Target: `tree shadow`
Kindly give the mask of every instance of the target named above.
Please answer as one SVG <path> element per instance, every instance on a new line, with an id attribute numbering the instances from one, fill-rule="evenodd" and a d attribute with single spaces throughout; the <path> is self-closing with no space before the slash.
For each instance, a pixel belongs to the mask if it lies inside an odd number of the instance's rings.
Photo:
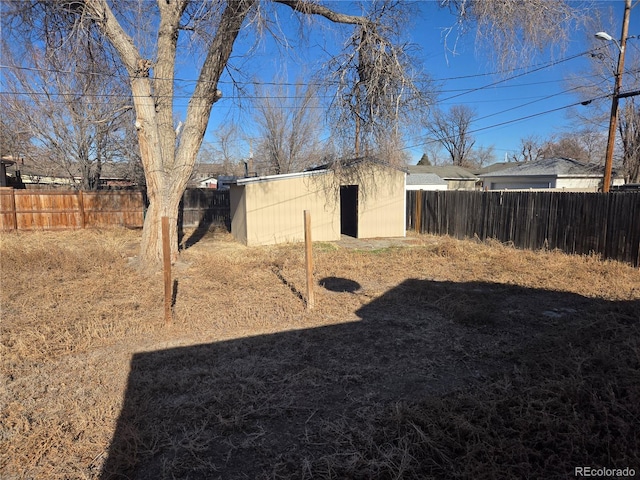
<path id="1" fill-rule="evenodd" d="M 179 205 L 177 225 L 178 229 L 178 243 L 181 249 L 188 249 L 204 238 L 213 226 L 218 226 L 230 231 L 231 227 L 229 195 L 228 191 L 218 191 L 214 189 L 191 189 L 186 190 Z M 185 228 L 196 227 L 185 241 Z"/>
<path id="2" fill-rule="evenodd" d="M 336 277 L 325 277 L 319 281 L 319 285 L 326 289 L 330 291 L 337 292 L 346 292 L 353 293 L 360 290 L 361 286 L 358 282 L 346 278 Z"/>
<path id="3" fill-rule="evenodd" d="M 568 345 L 588 353 L 595 345 L 613 348 L 621 336 L 610 337 L 594 326 L 594 319 L 601 318 L 616 326 L 623 338 L 638 334 L 640 301 L 612 302 L 567 293 L 485 283 L 455 283 L 410 279 L 356 310 L 361 321 L 143 353 L 133 354 L 124 402 L 101 478 L 157 479 L 164 478 L 393 478 L 386 470 L 370 470 L 358 465 L 366 455 L 382 455 L 392 441 L 384 438 L 387 427 L 372 430 L 378 412 L 387 411 L 397 424 L 398 405 L 419 403 L 429 398 L 444 399 L 458 391 L 489 389 L 494 379 L 512 376 L 515 371 L 557 357 L 557 365 L 563 365 Z M 414 458 L 412 474 L 396 478 L 426 478 L 434 474 L 433 462 Z M 578 465 L 592 465 L 603 459 L 591 451 L 575 451 L 569 460 Z M 353 287 L 357 282 L 343 278 L 324 285 L 337 284 L 339 293 L 345 285 Z M 373 453 L 344 451 L 361 445 L 376 445 Z M 553 461 L 546 461 L 542 468 L 558 476 Z M 343 470 L 329 464 L 340 457 Z M 581 422 L 581 412 L 577 411 L 575 422 Z M 437 478 L 453 476 L 441 471 Z M 608 446 L 618 440 L 613 433 Z M 343 466 L 351 461 L 354 471 Z"/>

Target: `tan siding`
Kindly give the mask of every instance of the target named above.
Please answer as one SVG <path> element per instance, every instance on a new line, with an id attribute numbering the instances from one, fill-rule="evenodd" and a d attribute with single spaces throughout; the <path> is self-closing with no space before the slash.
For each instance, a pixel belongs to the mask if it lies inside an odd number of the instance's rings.
<path id="1" fill-rule="evenodd" d="M 230 204 L 231 226 L 232 235 L 239 241 L 245 244 L 247 243 L 247 232 L 245 187 L 242 186 L 230 185 Z"/>
<path id="2" fill-rule="evenodd" d="M 405 236 L 405 174 L 397 170 L 377 166 L 367 175 L 362 175 L 363 189 L 359 199 L 358 238 L 389 237 L 398 237 Z"/>
<path id="3" fill-rule="evenodd" d="M 298 241 L 303 241 L 304 234 L 303 211 L 309 209 L 311 213 L 312 237 L 313 241 L 331 241 L 340 239 L 339 217 L 335 191 L 327 180 L 328 175 L 315 175 L 311 176 L 291 178 L 246 184 L 247 226 L 247 245 L 260 245 Z"/>
<path id="4" fill-rule="evenodd" d="M 237 186 L 232 186 L 231 195 L 232 233 L 236 239 L 248 245 L 264 245 L 304 240 L 303 210 L 311 210 L 312 241 L 335 241 L 340 239 L 340 223 L 339 186 L 333 173 L 318 173 L 251 181 Z M 375 165 L 367 165 L 358 171 L 354 170 L 344 180 L 345 185 L 357 184 L 359 188 L 359 205 L 358 234 L 360 238 L 405 236 L 405 172 Z"/>

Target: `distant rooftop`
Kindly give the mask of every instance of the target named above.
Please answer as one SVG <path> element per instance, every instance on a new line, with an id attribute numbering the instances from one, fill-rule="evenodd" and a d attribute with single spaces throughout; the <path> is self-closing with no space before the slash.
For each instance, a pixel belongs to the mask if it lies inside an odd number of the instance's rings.
<path id="1" fill-rule="evenodd" d="M 474 179 L 476 178 L 474 174 L 462 167 L 451 165 L 440 166 L 418 165 L 413 165 L 408 167 L 410 176 L 416 174 L 434 174 L 445 180 Z"/>
<path id="2" fill-rule="evenodd" d="M 407 176 L 406 185 L 442 185 L 446 186 L 447 182 L 437 175 L 433 173 L 411 173 Z"/>
<path id="3" fill-rule="evenodd" d="M 603 167 L 598 165 L 584 163 L 573 159 L 558 157 L 542 159 L 529 162 L 514 163 L 513 166 L 483 173 L 478 176 L 482 177 L 533 176 L 601 176 L 603 172 Z"/>

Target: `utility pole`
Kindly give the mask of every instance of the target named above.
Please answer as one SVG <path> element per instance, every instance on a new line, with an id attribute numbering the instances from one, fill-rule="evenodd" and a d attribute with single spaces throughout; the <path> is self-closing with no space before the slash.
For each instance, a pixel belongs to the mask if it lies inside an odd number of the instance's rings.
<path id="1" fill-rule="evenodd" d="M 605 161 L 605 169 L 603 183 L 603 192 L 607 193 L 610 189 L 614 148 L 616 133 L 616 127 L 618 107 L 624 67 L 626 42 L 628 34 L 630 13 L 631 9 L 631 0 L 625 0 L 625 7 L 622 28 L 621 38 L 619 43 L 614 40 L 619 49 L 618 63 L 616 72 L 610 117 L 607 147 Z"/>

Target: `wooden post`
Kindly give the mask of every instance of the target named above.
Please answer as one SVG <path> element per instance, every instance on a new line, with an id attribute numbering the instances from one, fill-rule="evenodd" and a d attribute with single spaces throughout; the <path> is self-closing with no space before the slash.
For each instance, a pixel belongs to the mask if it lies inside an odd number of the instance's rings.
<path id="1" fill-rule="evenodd" d="M 416 203 L 414 223 L 415 230 L 417 233 L 421 233 L 422 223 L 422 206 L 423 200 L 422 190 L 416 190 Z"/>
<path id="2" fill-rule="evenodd" d="M 13 187 L 11 190 L 11 197 L 12 215 L 13 213 L 12 218 L 15 230 L 18 230 L 17 211 L 16 201 L 15 196 L 15 190 Z"/>
<path id="3" fill-rule="evenodd" d="M 80 225 L 82 229 L 86 228 L 85 220 L 84 203 L 84 198 L 83 191 L 79 189 L 78 194 L 79 209 L 80 215 Z"/>
<path id="4" fill-rule="evenodd" d="M 311 227 L 311 219 L 309 210 L 304 210 L 304 227 L 305 249 L 306 278 L 307 288 L 307 308 L 311 310 L 314 306 L 313 275 L 313 263 L 312 250 Z"/>
<path id="5" fill-rule="evenodd" d="M 164 298 L 165 326 L 170 326 L 172 322 L 172 314 L 171 310 L 172 296 L 171 269 L 171 254 L 169 232 L 169 218 L 164 216 L 162 218 L 162 226 L 163 259 L 164 279 Z"/>

